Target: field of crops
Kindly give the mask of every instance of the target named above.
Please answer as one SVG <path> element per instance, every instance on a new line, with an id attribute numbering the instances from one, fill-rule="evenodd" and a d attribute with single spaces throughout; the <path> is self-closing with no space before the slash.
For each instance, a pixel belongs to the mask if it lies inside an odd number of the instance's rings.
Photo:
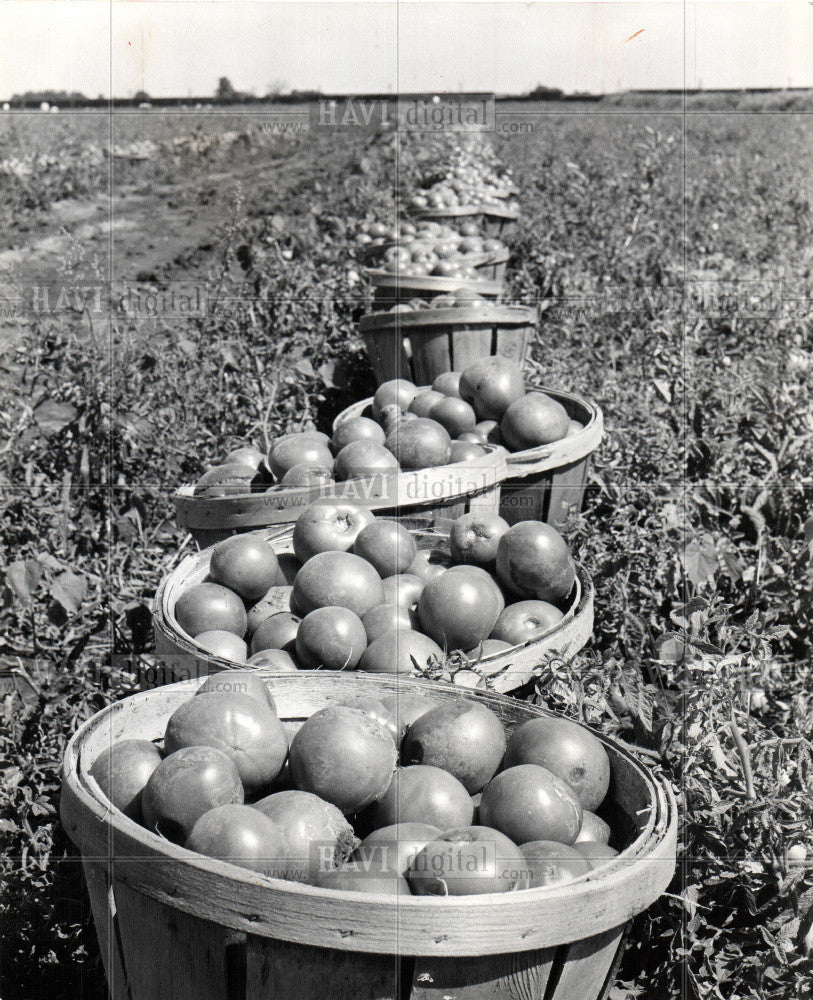
<path id="1" fill-rule="evenodd" d="M 607 431 L 591 473 L 584 510 L 567 526 L 567 539 L 596 586 L 596 625 L 592 642 L 570 662 L 551 661 L 528 696 L 625 739 L 674 782 L 681 803 L 680 864 L 669 894 L 634 924 L 612 1000 L 668 997 L 777 1000 L 812 996 L 813 846 L 813 665 L 811 661 L 813 518 L 813 331 L 811 327 L 810 120 L 801 110 L 669 109 L 523 105 L 525 131 L 494 135 L 494 147 L 521 189 L 522 227 L 511 248 L 512 299 L 540 303 L 541 320 L 527 368 L 547 386 L 580 392 L 602 406 Z M 6 115 L 0 139 L 0 197 L 9 241 L 0 254 L 0 426 L 0 665 L 14 671 L 1 696 L 0 833 L 3 837 L 0 993 L 6 1000 L 105 996 L 105 984 L 78 860 L 58 822 L 59 767 L 65 742 L 81 721 L 138 687 L 131 657 L 152 650 L 151 599 L 159 580 L 193 544 L 175 524 L 170 494 L 240 444 L 306 426 L 328 429 L 337 412 L 371 393 L 372 376 L 356 326 L 368 293 L 353 254 L 360 221 L 393 217 L 399 190 L 433 153 L 430 137 L 271 131 L 249 113 L 128 114 Z"/>

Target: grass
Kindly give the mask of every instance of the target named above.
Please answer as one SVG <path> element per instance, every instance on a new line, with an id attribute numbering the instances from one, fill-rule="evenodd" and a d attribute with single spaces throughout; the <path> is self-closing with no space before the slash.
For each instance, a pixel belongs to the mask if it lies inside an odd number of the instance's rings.
<path id="1" fill-rule="evenodd" d="M 669 894 L 635 924 L 613 999 L 678 997 L 767 1000 L 810 995 L 811 969 L 799 941 L 813 896 L 809 869 L 787 860 L 788 847 L 801 844 L 813 855 L 809 813 L 813 792 L 813 706 L 810 694 L 813 422 L 810 415 L 813 345 L 809 324 L 810 234 L 805 161 L 810 125 L 802 115 L 722 116 L 673 114 L 579 114 L 544 107 L 535 133 L 499 138 L 496 148 L 521 187 L 524 226 L 512 249 L 513 295 L 545 303 L 530 370 L 542 383 L 586 393 L 604 410 L 608 433 L 596 457 L 584 511 L 569 527 L 568 539 L 597 586 L 594 640 L 571 663 L 550 665 L 551 679 L 531 696 L 637 744 L 675 785 L 681 799 L 681 866 Z M 0 455 L 1 653 L 22 668 L 20 692 L 3 700 L 0 830 L 5 840 L 1 995 L 24 998 L 105 995 L 78 862 L 56 819 L 61 751 L 74 728 L 105 704 L 132 691 L 134 678 L 116 657 L 150 648 L 149 600 L 184 537 L 173 523 L 169 491 L 243 440 L 257 440 L 269 402 L 271 433 L 309 424 L 324 428 L 339 409 L 369 392 L 370 373 L 354 327 L 364 301 L 350 256 L 357 220 L 393 212 L 393 143 L 320 134 L 281 143 L 272 155 L 298 157 L 294 176 L 236 199 L 232 220 L 218 232 L 207 279 L 217 303 L 204 318 L 139 323 L 116 311 L 108 324 L 86 312 L 45 318 L 0 358 L 0 412 L 12 434 Z M 415 145 L 404 141 L 398 153 L 402 180 L 420 168 Z M 57 183 L 40 205 L 17 204 L 18 221 L 43 211 L 63 190 Z M 203 126 L 211 140 L 226 124 L 215 118 Z M 232 160 L 270 155 L 250 147 Z M 161 153 L 157 170 L 180 169 Z"/>

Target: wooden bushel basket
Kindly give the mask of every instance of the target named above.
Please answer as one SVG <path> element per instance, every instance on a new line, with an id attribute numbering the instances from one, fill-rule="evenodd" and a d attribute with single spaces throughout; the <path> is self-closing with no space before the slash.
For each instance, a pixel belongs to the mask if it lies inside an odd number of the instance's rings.
<path id="1" fill-rule="evenodd" d="M 592 455 L 603 438 L 603 415 L 599 406 L 579 395 L 543 387 L 530 387 L 545 393 L 561 403 L 570 417 L 585 425 L 582 431 L 548 445 L 508 454 L 509 476 L 501 489 L 500 514 L 510 524 L 523 520 L 538 519 L 559 528 L 567 523 L 569 512 L 581 510 Z"/>
<path id="2" fill-rule="evenodd" d="M 419 519 L 423 523 L 430 523 L 436 518 L 455 519 L 470 510 L 497 511 L 500 497 L 500 484 L 508 474 L 505 449 L 491 446 L 484 457 L 429 469 L 382 474 L 314 487 L 275 487 L 266 492 L 213 498 L 196 497 L 193 486 L 186 485 L 179 488 L 174 497 L 177 523 L 191 532 L 200 545 L 208 545 L 237 532 L 272 525 L 293 524 L 304 510 L 313 503 L 332 500 L 369 508 L 378 516 L 400 516 Z"/>
<path id="3" fill-rule="evenodd" d="M 510 253 L 507 248 L 493 253 L 471 254 L 469 259 L 481 278 L 489 279 L 502 282 L 505 277 Z M 387 245 L 382 245 L 366 251 L 362 251 L 359 256 L 364 264 L 372 268 L 380 268 L 380 263 L 386 250 L 399 244 L 392 243 Z M 429 239 L 421 242 L 432 243 Z M 441 239 L 434 242 L 443 242 Z"/>
<path id="4" fill-rule="evenodd" d="M 142 674 L 142 687 L 153 687 L 181 680 L 205 676 L 226 669 L 238 669 L 243 665 L 205 652 L 180 628 L 174 613 L 176 602 L 184 591 L 204 581 L 208 574 L 211 549 L 188 555 L 160 584 L 153 602 L 153 628 L 157 655 L 152 670 Z M 562 620 L 542 637 L 470 662 L 470 669 L 485 679 L 495 691 L 504 692 L 515 690 L 540 672 L 541 665 L 549 654 L 564 657 L 573 655 L 585 645 L 592 635 L 594 620 L 594 591 L 591 579 L 577 566 L 577 578 Z M 259 536 L 271 541 L 282 562 L 293 558 L 292 529 L 266 529 Z M 419 524 L 412 529 L 420 548 L 449 550 L 449 540 L 446 531 L 425 528 Z M 290 588 L 280 587 L 278 611 L 290 611 Z"/>
<path id="5" fill-rule="evenodd" d="M 107 707 L 83 725 L 69 742 L 63 762 L 61 816 L 67 834 L 80 851 L 112 1000 L 485 1000 L 599 1000 L 611 985 L 625 925 L 666 891 L 676 865 L 677 812 L 673 793 L 623 746 L 599 734 L 611 760 L 615 843 L 620 855 L 570 884 L 501 894 L 454 897 L 408 897 L 336 891 L 270 878 L 181 848 L 138 825 L 111 806 L 88 771 L 97 756 L 113 742 L 124 739 L 161 740 L 169 715 L 195 692 L 196 680 L 137 694 Z M 265 675 L 289 734 L 314 712 L 343 696 L 391 694 L 418 687 L 439 701 L 460 696 L 460 691 L 445 685 L 385 678 L 320 673 L 304 675 Z M 470 695 L 496 712 L 508 727 L 546 713 L 543 708 L 479 691 Z"/>
<path id="6" fill-rule="evenodd" d="M 488 204 L 425 209 L 416 212 L 416 218 L 455 225 L 463 221 L 474 220 L 488 236 L 503 238 L 511 238 L 517 231 L 517 223 L 520 213 L 518 209 L 505 206 Z"/>
<path id="7" fill-rule="evenodd" d="M 418 385 L 430 385 L 440 373 L 459 370 L 491 356 L 501 356 L 522 365 L 530 341 L 536 331 L 537 313 L 533 307 L 510 305 L 489 305 L 472 308 L 427 309 L 408 313 L 374 313 L 361 317 L 360 329 L 378 385 L 393 378 L 406 378 Z M 351 415 L 352 407 L 341 415 Z"/>
<path id="8" fill-rule="evenodd" d="M 410 275 L 373 268 L 367 268 L 364 273 L 373 286 L 373 308 L 380 307 L 388 308 L 395 304 L 415 299 L 430 301 L 438 296 L 463 290 L 474 292 L 487 299 L 497 300 L 505 291 L 504 281 L 484 277 L 475 279 L 426 275 Z"/>

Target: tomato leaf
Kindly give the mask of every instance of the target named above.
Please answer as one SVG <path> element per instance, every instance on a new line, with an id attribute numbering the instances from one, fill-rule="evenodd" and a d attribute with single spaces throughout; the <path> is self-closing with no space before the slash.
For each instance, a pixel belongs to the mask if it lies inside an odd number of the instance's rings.
<path id="1" fill-rule="evenodd" d="M 72 404 L 48 399 L 36 407 L 34 414 L 35 422 L 46 435 L 58 434 L 77 418 L 78 411 Z"/>
<path id="2" fill-rule="evenodd" d="M 38 562 L 33 559 L 14 561 L 6 568 L 4 576 L 6 585 L 14 594 L 17 598 L 25 603 L 29 603 L 32 599 L 41 577 L 41 568 Z"/>
<path id="3" fill-rule="evenodd" d="M 56 578 L 50 586 L 50 596 L 69 614 L 76 614 L 87 593 L 87 585 L 85 579 L 70 572 L 65 572 Z"/>

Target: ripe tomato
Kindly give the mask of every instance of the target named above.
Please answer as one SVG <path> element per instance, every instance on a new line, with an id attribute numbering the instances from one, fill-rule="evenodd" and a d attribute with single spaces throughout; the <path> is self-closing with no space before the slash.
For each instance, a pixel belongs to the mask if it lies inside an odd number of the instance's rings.
<path id="1" fill-rule="evenodd" d="M 291 487 L 318 487 L 332 483 L 334 478 L 331 470 L 321 467 L 303 464 L 294 466 L 287 471 L 282 478 L 281 485 Z"/>
<path id="2" fill-rule="evenodd" d="M 441 705 L 424 714 L 411 725 L 405 737 L 402 752 L 402 762 L 409 764 L 425 764 L 442 768 L 455 776 L 471 794 L 479 791 L 491 780 L 502 760 L 506 744 L 505 732 L 502 723 L 490 709 L 480 703 L 461 698 Z"/>
<path id="3" fill-rule="evenodd" d="M 593 866 L 579 851 L 563 843 L 547 840 L 538 840 L 524 843 L 520 849 L 528 864 L 531 888 L 563 884 L 578 878 L 592 870 Z"/>
<path id="4" fill-rule="evenodd" d="M 284 837 L 280 827 L 255 808 L 241 804 L 226 804 L 214 808 L 203 814 L 195 823 L 184 845 L 189 850 L 274 877 L 280 869 L 284 847 Z"/>
<path id="5" fill-rule="evenodd" d="M 409 406 L 409 412 L 413 413 L 420 418 L 425 418 L 429 417 L 430 412 L 435 405 L 446 398 L 441 392 L 437 392 L 433 390 L 424 390 L 414 397 Z"/>
<path id="6" fill-rule="evenodd" d="M 450 555 L 441 549 L 419 549 L 407 570 L 407 574 L 418 577 L 424 584 L 442 573 L 452 565 L 452 560 Z"/>
<path id="7" fill-rule="evenodd" d="M 211 579 L 237 593 L 246 601 L 257 601 L 277 582 L 279 571 L 277 559 L 272 545 L 264 539 L 252 534 L 234 536 L 217 543 L 212 549 L 209 571 Z"/>
<path id="8" fill-rule="evenodd" d="M 195 644 L 207 652 L 215 656 L 238 663 L 244 663 L 248 656 L 248 647 L 244 640 L 233 633 L 223 630 L 211 630 L 198 634 L 195 638 Z"/>
<path id="9" fill-rule="evenodd" d="M 577 841 L 572 846 L 579 854 L 590 862 L 594 869 L 618 856 L 619 852 L 610 847 L 606 844 L 593 841 Z"/>
<path id="10" fill-rule="evenodd" d="M 384 445 L 368 439 L 353 441 L 343 447 L 336 457 L 334 465 L 334 474 L 337 481 L 341 482 L 360 477 L 375 475 L 390 475 L 399 472 L 398 460 Z"/>
<path id="11" fill-rule="evenodd" d="M 403 469 L 412 470 L 447 465 L 451 456 L 451 438 L 445 428 L 432 419 L 417 418 L 410 421 L 403 421 L 395 425 L 386 438 L 386 447 L 395 455 Z"/>
<path id="12" fill-rule="evenodd" d="M 271 448 L 268 458 L 268 465 L 274 475 L 278 480 L 282 479 L 287 471 L 295 466 L 305 465 L 330 469 L 333 463 L 333 457 L 327 444 L 308 435 L 293 435 L 278 440 Z"/>
<path id="13" fill-rule="evenodd" d="M 359 670 L 369 672 L 400 674 L 412 674 L 424 671 L 430 661 L 442 662 L 444 657 L 442 649 L 428 636 L 421 632 L 408 628 L 394 628 L 373 639 L 364 652 L 358 665 Z"/>
<path id="14" fill-rule="evenodd" d="M 448 831 L 427 845 L 415 858 L 407 871 L 407 877 L 412 892 L 417 895 L 454 896 L 508 892 L 528 888 L 530 879 L 528 863 L 516 844 L 496 830 L 483 826 L 468 826 Z"/>
<path id="15" fill-rule="evenodd" d="M 368 440 L 377 444 L 383 445 L 385 438 L 385 434 L 382 427 L 372 419 L 360 416 L 346 419 L 341 422 L 334 432 L 332 442 L 334 450 L 338 453 L 349 443 L 360 440 Z"/>
<path id="16" fill-rule="evenodd" d="M 373 398 L 372 407 L 373 417 L 379 421 L 383 410 L 388 405 L 396 405 L 405 412 L 418 392 L 418 388 L 412 382 L 402 379 L 396 379 L 380 384 Z"/>
<path id="17" fill-rule="evenodd" d="M 399 738 L 398 742 L 400 743 L 407 729 L 411 725 L 423 714 L 437 706 L 437 702 L 425 695 L 408 691 L 397 690 L 395 694 L 383 696 L 381 700 L 386 709 L 394 715 L 398 724 Z"/>
<path id="18" fill-rule="evenodd" d="M 284 790 L 267 796 L 253 805 L 282 831 L 283 845 L 277 877 L 311 884 L 321 869 L 331 868 L 346 861 L 358 843 L 352 828 L 340 810 L 335 806 L 309 792 L 297 790 Z"/>
<path id="19" fill-rule="evenodd" d="M 358 615 L 346 608 L 328 606 L 315 609 L 306 615 L 299 625 L 296 638 L 296 658 L 302 667 L 312 669 L 322 668 L 332 670 L 354 669 L 367 645 L 367 638 L 364 625 Z"/>
<path id="20" fill-rule="evenodd" d="M 472 822 L 474 807 L 471 798 L 463 785 L 450 773 L 438 767 L 417 765 L 402 767 L 395 771 L 391 783 L 385 793 L 372 807 L 372 821 L 376 829 L 404 823 L 428 823 L 441 829 L 468 825 Z"/>
<path id="21" fill-rule="evenodd" d="M 173 611 L 174 616 L 180 628 L 193 639 L 202 632 L 217 630 L 227 631 L 241 637 L 245 634 L 247 627 L 247 619 L 245 607 L 240 597 L 231 590 L 216 583 L 205 582 L 193 586 L 183 592 L 176 601 Z"/>
<path id="22" fill-rule="evenodd" d="M 287 651 L 276 649 L 265 649 L 254 654 L 246 661 L 248 665 L 258 667 L 276 672 L 293 672 L 298 670 L 298 665 L 291 655 Z"/>
<path id="23" fill-rule="evenodd" d="M 537 639 L 551 631 L 564 617 L 560 610 L 547 602 L 534 600 L 517 602 L 506 606 L 492 632 L 492 638 L 502 640 L 513 646 Z"/>
<path id="24" fill-rule="evenodd" d="M 310 716 L 297 732 L 291 743 L 289 765 L 294 782 L 301 790 L 312 792 L 347 813 L 356 813 L 383 795 L 391 782 L 397 756 L 392 738 L 387 728 L 360 710 L 343 706 L 332 705 Z"/>
<path id="25" fill-rule="evenodd" d="M 382 578 L 404 573 L 417 554 L 417 544 L 413 535 L 401 524 L 393 520 L 377 519 L 361 530 L 353 545 L 352 552 L 365 559 L 375 568 Z"/>
<path id="26" fill-rule="evenodd" d="M 493 420 L 485 420 L 478 422 L 475 426 L 475 431 L 482 435 L 485 441 L 492 444 L 503 445 L 503 439 L 499 423 Z"/>
<path id="27" fill-rule="evenodd" d="M 230 694 L 238 694 L 249 695 L 268 707 L 276 713 L 276 705 L 274 699 L 264 681 L 255 671 L 245 670 L 229 670 L 220 671 L 210 675 L 196 691 L 196 696 L 212 692 Z"/>
<path id="28" fill-rule="evenodd" d="M 458 440 L 453 440 L 451 444 L 450 464 L 462 462 L 471 462 L 486 455 L 486 451 L 478 444 L 470 441 Z"/>
<path id="29" fill-rule="evenodd" d="M 548 769 L 565 781 L 579 799 L 583 808 L 593 811 L 603 802 L 609 786 L 610 776 L 609 757 L 600 740 L 587 729 L 570 720 L 551 717 L 539 717 L 522 723 L 512 731 L 506 752 L 505 767 L 511 767 L 518 764 L 536 764 Z"/>
<path id="30" fill-rule="evenodd" d="M 427 415 L 442 425 L 452 438 L 457 438 L 460 434 L 473 431 L 476 421 L 475 413 L 472 407 L 462 399 L 444 395 L 440 400 L 431 406 Z"/>
<path id="31" fill-rule="evenodd" d="M 392 872 L 378 872 L 371 870 L 362 862 L 357 863 L 349 862 L 339 867 L 318 873 L 313 884 L 319 887 L 337 890 L 380 895 L 412 895 L 409 885 L 403 876 Z"/>
<path id="32" fill-rule="evenodd" d="M 485 786 L 479 808 L 480 821 L 499 830 L 519 844 L 537 840 L 551 840 L 570 845 L 575 841 L 582 822 L 582 807 L 576 796 L 567 784 L 546 768 L 533 764 L 524 764 L 516 766 L 509 766 Z"/>
<path id="33" fill-rule="evenodd" d="M 425 584 L 420 577 L 412 573 L 407 572 L 387 577 L 382 580 L 382 585 L 384 593 L 385 603 L 394 603 L 408 609 L 415 608 Z"/>
<path id="34" fill-rule="evenodd" d="M 342 552 L 351 550 L 357 536 L 363 528 L 374 521 L 374 516 L 371 510 L 348 503 L 334 502 L 325 500 L 312 505 L 304 510 L 297 519 L 293 533 L 293 546 L 297 557 L 302 564 L 318 553 L 333 551 Z"/>
<path id="35" fill-rule="evenodd" d="M 115 807 L 137 822 L 141 822 L 141 804 L 143 791 L 149 779 L 161 760 L 161 753 L 153 743 L 145 740 L 123 740 L 108 746 L 96 759 L 90 769 L 90 773 L 98 783 L 103 793 Z"/>
<path id="36" fill-rule="evenodd" d="M 431 824 L 417 822 L 413 823 L 401 823 L 379 828 L 368 835 L 361 843 L 354 853 L 352 860 L 372 872 L 404 874 L 415 856 L 430 842 L 442 833 L 441 829 Z"/>
<path id="37" fill-rule="evenodd" d="M 449 397 L 459 397 L 460 372 L 444 372 L 437 376 L 432 385 L 433 390 Z"/>
<path id="38" fill-rule="evenodd" d="M 194 492 L 196 496 L 214 497 L 245 494 L 251 492 L 251 487 L 258 474 L 256 468 L 247 463 L 227 463 L 208 470 L 196 483 Z"/>
<path id="39" fill-rule="evenodd" d="M 279 612 L 268 617 L 258 626 L 252 637 L 250 650 L 252 655 L 264 650 L 271 649 L 285 650 L 290 653 L 294 652 L 297 633 L 301 622 L 300 618 L 289 612 Z"/>
<path id="40" fill-rule="evenodd" d="M 244 788 L 249 792 L 260 788 L 274 779 L 282 768 L 288 749 L 287 740 L 280 721 L 274 710 L 247 694 L 211 692 L 200 694 L 179 706 L 170 717 L 165 731 L 164 744 L 167 753 L 172 754 L 179 749 L 196 746 L 211 747 L 223 751 L 234 761 Z"/>
<path id="41" fill-rule="evenodd" d="M 386 633 L 396 629 L 411 629 L 416 623 L 417 616 L 411 613 L 409 609 L 403 606 L 392 603 L 384 603 L 373 608 L 364 615 L 363 622 L 368 644 Z"/>
<path id="42" fill-rule="evenodd" d="M 557 401 L 543 393 L 533 392 L 511 403 L 501 419 L 500 426 L 506 445 L 513 451 L 525 450 L 554 442 L 566 436 L 570 419 L 564 407 Z"/>
<path id="43" fill-rule="evenodd" d="M 383 602 L 383 590 L 380 576 L 367 561 L 351 553 L 334 551 L 316 554 L 304 564 L 295 578 L 292 599 L 297 612 L 304 615 L 319 607 L 335 606 L 348 608 L 361 618 L 373 607 Z"/>
<path id="44" fill-rule="evenodd" d="M 400 745 L 401 735 L 398 722 L 393 712 L 386 707 L 381 700 L 371 696 L 357 696 L 342 699 L 338 704 L 362 711 L 388 730 L 396 747 Z"/>
<path id="45" fill-rule="evenodd" d="M 533 598 L 551 603 L 565 600 L 572 591 L 575 581 L 575 565 L 566 542 L 556 529 L 544 523 L 535 521 L 522 521 L 513 525 L 501 537 L 498 546 L 496 564 L 497 575 L 506 588 L 524 598 Z"/>
<path id="46" fill-rule="evenodd" d="M 452 557 L 456 562 L 481 566 L 492 566 L 496 559 L 499 540 L 509 529 L 508 523 L 496 514 L 472 512 L 463 515 L 453 522 L 450 534 L 450 548 Z"/>
<path id="47" fill-rule="evenodd" d="M 427 582 L 418 603 L 418 615 L 424 631 L 446 650 L 470 649 L 489 636 L 505 606 L 503 595 L 491 575 L 481 568 L 473 566 L 455 566 Z"/>
<path id="48" fill-rule="evenodd" d="M 611 830 L 608 824 L 604 820 L 588 809 L 584 809 L 582 825 L 575 843 L 590 842 L 594 842 L 604 844 L 608 844 L 611 834 Z"/>
<path id="49" fill-rule="evenodd" d="M 525 397 L 524 380 L 521 371 L 514 363 L 502 358 L 493 358 L 485 363 L 479 363 L 464 371 L 461 380 L 461 396 L 471 402 L 478 420 L 500 420 L 510 407 Z"/>
<path id="50" fill-rule="evenodd" d="M 265 463 L 265 454 L 253 445 L 236 448 L 228 453 L 223 460 L 223 464 L 237 464 L 249 466 L 257 470 Z"/>
<path id="51" fill-rule="evenodd" d="M 159 763 L 151 775 L 142 793 L 142 814 L 145 827 L 177 843 L 185 841 L 195 823 L 204 813 L 217 806 L 227 804 L 241 804 L 244 799 L 244 792 L 237 767 L 231 757 L 222 750 L 207 746 L 188 746 L 170 754 Z"/>

